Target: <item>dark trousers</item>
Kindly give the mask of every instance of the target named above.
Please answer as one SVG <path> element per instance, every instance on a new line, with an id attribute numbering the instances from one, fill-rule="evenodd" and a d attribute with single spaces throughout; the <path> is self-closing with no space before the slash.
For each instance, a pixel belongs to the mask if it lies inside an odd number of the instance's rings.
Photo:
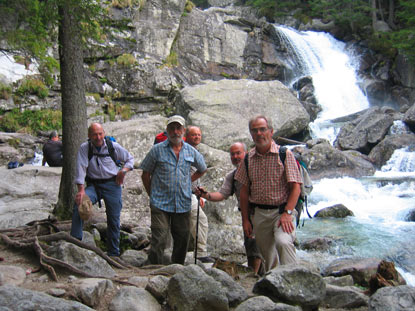
<path id="1" fill-rule="evenodd" d="M 151 247 L 148 255 L 148 259 L 151 264 L 163 264 L 163 257 L 166 246 L 166 242 L 168 241 L 168 234 L 170 229 L 173 240 L 173 250 L 171 258 L 172 263 L 184 264 L 188 248 L 190 229 L 190 211 L 185 213 L 174 213 L 166 212 L 152 206 L 151 207 L 151 230 L 152 234 L 151 239 Z"/>

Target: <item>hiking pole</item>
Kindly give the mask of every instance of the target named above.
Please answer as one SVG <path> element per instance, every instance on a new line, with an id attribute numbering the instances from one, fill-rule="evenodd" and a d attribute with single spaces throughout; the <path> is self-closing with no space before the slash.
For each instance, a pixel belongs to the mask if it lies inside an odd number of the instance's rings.
<path id="1" fill-rule="evenodd" d="M 195 265 L 197 262 L 197 254 L 198 238 L 199 220 L 200 202 L 200 196 L 197 196 L 198 207 L 197 208 L 197 217 L 196 226 L 195 243 L 194 253 Z"/>

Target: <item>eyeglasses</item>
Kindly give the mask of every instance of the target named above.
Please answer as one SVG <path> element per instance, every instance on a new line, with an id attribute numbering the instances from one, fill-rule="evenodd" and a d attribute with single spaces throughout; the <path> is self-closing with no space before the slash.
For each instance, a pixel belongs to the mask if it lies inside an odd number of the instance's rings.
<path id="1" fill-rule="evenodd" d="M 251 127 L 250 132 L 254 134 L 260 133 L 264 133 L 269 130 L 269 129 L 265 127 L 260 127 L 262 128 L 252 128 Z"/>

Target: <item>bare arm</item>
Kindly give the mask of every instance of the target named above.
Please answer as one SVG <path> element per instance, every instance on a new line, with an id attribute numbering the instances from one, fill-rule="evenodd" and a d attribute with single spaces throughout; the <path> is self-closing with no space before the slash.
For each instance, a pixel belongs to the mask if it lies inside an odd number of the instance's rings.
<path id="1" fill-rule="evenodd" d="M 75 197 L 75 203 L 79 206 L 81 204 L 83 196 L 85 195 L 85 186 L 82 184 L 77 184 L 78 191 Z"/>
<path id="2" fill-rule="evenodd" d="M 242 217 L 243 227 L 245 234 L 248 238 L 252 236 L 252 226 L 249 220 L 249 186 L 247 185 L 243 185 L 240 191 L 240 205 Z"/>
<path id="3" fill-rule="evenodd" d="M 301 192 L 301 188 L 299 183 L 289 183 L 290 191 L 286 206 L 285 205 L 285 210 L 294 210 L 295 207 L 298 200 L 298 198 Z M 293 216 L 286 213 L 283 213 L 277 225 L 278 227 L 281 226 L 284 232 L 290 233 L 294 230 L 294 226 L 292 222 L 292 218 Z"/>
<path id="4" fill-rule="evenodd" d="M 149 196 L 150 196 L 151 190 L 151 174 L 149 172 L 143 171 L 142 174 L 142 181 L 145 189 L 148 195 Z"/>
<path id="5" fill-rule="evenodd" d="M 201 197 L 209 201 L 216 202 L 222 201 L 226 198 L 219 192 L 203 192 L 201 195 Z"/>
<path id="6" fill-rule="evenodd" d="M 203 172 L 196 171 L 196 172 L 192 174 L 191 179 L 192 183 L 193 182 L 198 179 L 206 173 L 206 170 Z"/>

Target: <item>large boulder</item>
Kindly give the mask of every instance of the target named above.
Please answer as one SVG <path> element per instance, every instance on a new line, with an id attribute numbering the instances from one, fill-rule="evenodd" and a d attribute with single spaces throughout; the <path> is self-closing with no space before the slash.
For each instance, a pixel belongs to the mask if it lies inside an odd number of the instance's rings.
<path id="1" fill-rule="evenodd" d="M 355 177 L 370 176 L 375 173 L 375 166 L 370 162 L 366 156 L 357 151 L 341 151 L 331 146 L 329 142 L 324 140 L 315 140 L 306 142 L 309 148 L 301 150 L 301 157 L 307 165 L 310 174 L 313 179 L 330 178 L 347 176 L 357 178 Z"/>
<path id="2" fill-rule="evenodd" d="M 56 168 L 27 165 L 23 166 L 15 169 L 10 169 L 0 168 L 0 174 L 2 177 L 0 180 L 0 228 L 9 228 L 22 226 L 34 220 L 45 219 L 51 214 L 54 205 L 57 201 L 62 168 Z"/>
<path id="3" fill-rule="evenodd" d="M 78 302 L 64 299 L 56 298 L 44 293 L 22 288 L 6 285 L 8 286 L 0 286 L 0 305 L 3 310 L 9 310 L 30 311 L 34 310 L 57 311 L 70 311 L 74 310 L 85 311 L 89 311 L 94 310 Z"/>
<path id="4" fill-rule="evenodd" d="M 232 143 L 239 140 L 251 144 L 251 139 L 248 126 L 249 119 L 260 114 L 267 116 L 272 121 L 275 136 L 289 137 L 302 131 L 308 126 L 309 116 L 301 104 L 285 86 L 280 81 L 265 81 L 261 82 L 243 79 L 236 80 L 206 81 L 200 85 L 185 87 L 181 92 L 181 96 L 176 98 L 176 106 L 179 113 L 188 117 L 189 123 L 198 125 L 204 134 L 204 142 L 210 146 L 218 149 L 227 150 Z"/>
<path id="5" fill-rule="evenodd" d="M 380 289 L 370 298 L 369 303 L 369 311 L 406 311 L 413 310 L 415 305 L 415 288 L 407 285 L 401 285 L 403 286 L 391 287 L 384 287 Z"/>
<path id="6" fill-rule="evenodd" d="M 228 298 L 220 282 L 216 281 L 213 277 L 207 275 L 199 266 L 193 265 L 185 266 L 181 272 L 175 274 L 170 280 L 168 286 L 168 303 L 171 308 L 178 311 L 187 311 L 198 310 L 202 311 L 215 310 L 219 311 L 224 310 L 229 310 Z"/>
<path id="7" fill-rule="evenodd" d="M 375 146 L 369 154 L 369 159 L 379 168 L 386 164 L 391 157 L 394 151 L 401 148 L 408 146 L 415 145 L 415 134 L 397 134 L 393 135 L 387 135 L 380 143 Z"/>
<path id="8" fill-rule="evenodd" d="M 316 310 L 326 295 L 326 284 L 321 276 L 302 267 L 298 266 L 284 265 L 286 266 L 279 266 L 269 272 L 261 279 L 256 283 L 253 289 L 254 293 L 267 296 L 274 300 L 284 302 L 293 305 L 300 305 L 305 310 Z"/>
<path id="9" fill-rule="evenodd" d="M 371 108 L 354 120 L 345 124 L 341 129 L 337 137 L 335 144 L 342 150 L 356 150 L 366 154 L 368 154 L 374 145 L 375 145 L 384 138 L 396 117 L 395 116 L 395 111 L 390 109 L 385 111 L 385 109 L 376 107 L 375 108 Z"/>

